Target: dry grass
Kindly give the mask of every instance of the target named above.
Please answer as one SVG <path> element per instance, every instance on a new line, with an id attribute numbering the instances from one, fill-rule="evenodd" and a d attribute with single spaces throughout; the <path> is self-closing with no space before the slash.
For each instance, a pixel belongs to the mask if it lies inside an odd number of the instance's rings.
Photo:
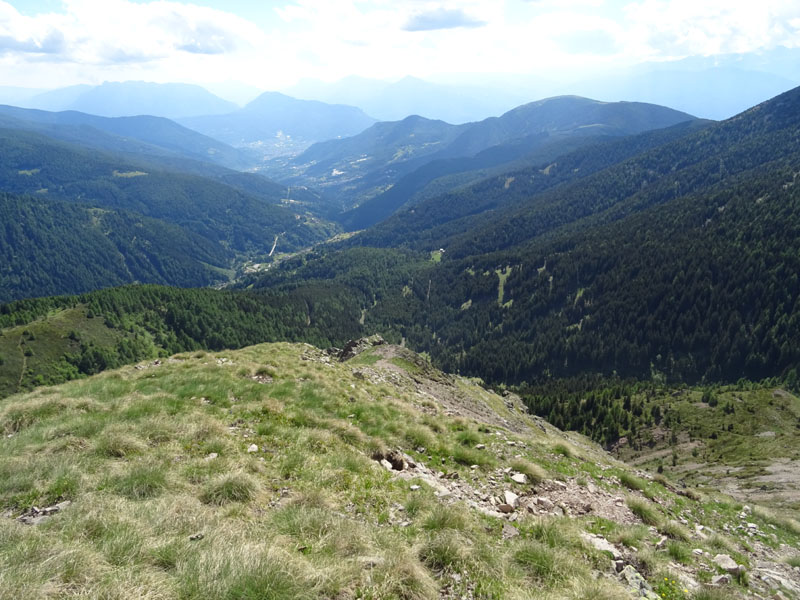
<path id="1" fill-rule="evenodd" d="M 482 598 L 529 598 L 532 590 L 547 600 L 621 598 L 616 582 L 593 580 L 592 571 L 606 571 L 608 559 L 587 549 L 578 535 L 585 523 L 568 519 L 539 519 L 523 515 L 515 524 L 521 536 L 503 540 L 498 522 L 463 504 L 443 502 L 427 484 L 415 491 L 369 457 L 397 449 L 477 484 L 487 481 L 489 469 L 508 466 L 538 484 L 558 469 L 558 476 L 584 468 L 573 445 L 531 436 L 517 458 L 490 452 L 493 428 L 482 428 L 470 420 L 424 414 L 414 406 L 414 382 L 373 384 L 354 378 L 349 364 L 326 365 L 299 360 L 306 346 L 273 343 L 228 353 L 186 355 L 182 362 L 139 370 L 130 368 L 0 401 L 0 510 L 18 513 L 68 499 L 73 504 L 35 528 L 10 519 L 0 519 L 0 595 L 18 600 L 46 598 L 140 598 L 166 600 L 304 598 L 433 600 L 455 572 Z M 267 373 L 274 381 L 265 384 L 249 379 L 252 373 Z M 475 443 L 487 443 L 487 450 L 474 450 Z M 459 391 L 474 389 L 461 381 Z M 476 399 L 487 393 L 474 387 Z"/>

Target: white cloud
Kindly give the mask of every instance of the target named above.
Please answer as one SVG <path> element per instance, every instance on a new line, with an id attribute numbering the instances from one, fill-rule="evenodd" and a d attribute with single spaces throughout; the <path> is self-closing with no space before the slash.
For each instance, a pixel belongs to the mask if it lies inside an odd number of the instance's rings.
<path id="1" fill-rule="evenodd" d="M 742 53 L 778 45 L 796 45 L 800 40 L 800 30 L 791 22 L 800 16 L 800 5 L 794 0 L 759 0 L 755 2 L 739 2 L 728 0 L 646 0 L 629 4 L 625 9 L 629 44 L 640 52 L 653 57 L 679 57 L 700 54 Z"/>
<path id="2" fill-rule="evenodd" d="M 74 73 L 91 71 L 107 76 L 120 69 L 141 69 L 149 63 L 175 62 L 177 66 L 185 62 L 185 56 L 230 54 L 255 48 L 262 43 L 264 34 L 251 23 L 230 13 L 196 5 L 162 1 L 140 4 L 124 0 L 65 0 L 63 13 L 42 14 L 32 17 L 22 15 L 8 3 L 0 0 L 0 52 L 6 56 L 4 63 L 22 70 L 24 64 L 33 64 L 31 76 L 41 77 L 44 62 L 58 63 L 62 72 Z M 8 66 L 1 73 L 11 70 Z"/>
<path id="3" fill-rule="evenodd" d="M 279 88 L 305 76 L 333 80 L 352 74 L 389 79 L 411 74 L 424 77 L 439 73 L 477 72 L 536 73 L 587 72 L 649 60 L 663 60 L 691 55 L 746 51 L 778 45 L 800 46 L 800 4 L 795 0 L 762 0 L 749 4 L 728 0 L 332 0 L 282 0 L 278 3 L 264 3 L 263 11 L 270 14 L 261 27 L 224 9 L 224 0 L 203 0 L 221 7 L 214 9 L 180 1 L 64 0 L 62 12 L 25 17 L 4 0 L 0 0 L 0 80 L 9 85 L 54 86 L 72 83 L 141 78 L 156 81 L 219 81 L 236 79 L 267 88 Z"/>

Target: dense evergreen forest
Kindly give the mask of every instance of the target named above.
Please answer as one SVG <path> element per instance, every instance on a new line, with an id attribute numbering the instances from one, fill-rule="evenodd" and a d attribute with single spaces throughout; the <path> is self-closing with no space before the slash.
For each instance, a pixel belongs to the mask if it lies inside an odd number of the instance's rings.
<path id="1" fill-rule="evenodd" d="M 428 353 L 445 369 L 480 376 L 490 382 L 522 383 L 549 377 L 571 377 L 589 372 L 647 379 L 656 375 L 672 381 L 731 381 L 790 375 L 800 359 L 795 339 L 800 339 L 800 301 L 797 274 L 800 263 L 800 197 L 795 182 L 800 156 L 800 91 L 794 90 L 728 121 L 675 137 L 675 132 L 661 133 L 666 142 L 645 152 L 624 160 L 576 181 L 567 180 L 525 200 L 495 180 L 440 199 L 440 213 L 487 200 L 486 185 L 512 198 L 482 218 L 484 224 L 461 235 L 409 243 L 422 249 L 445 248 L 430 261 L 425 254 L 361 249 L 325 250 L 285 263 L 283 271 L 265 276 L 255 285 L 280 289 L 291 281 L 335 280 L 351 285 L 373 301 L 364 307 L 366 328 L 385 331 Z M 568 159 L 591 163 L 586 149 Z M 381 226 L 362 235 L 370 242 Z M 608 146 L 597 146 L 594 153 L 607 153 Z M 383 264 L 401 257 L 399 267 Z M 347 243 L 366 243 L 358 237 Z"/>
<path id="2" fill-rule="evenodd" d="M 188 287 L 209 285 L 224 279 L 221 270 L 228 267 L 233 256 L 232 252 L 196 234 L 176 226 L 123 211 L 104 210 L 68 203 L 0 193 L 0 265 L 0 302 L 27 297 L 69 293 L 80 293 L 135 281 L 176 285 Z"/>
<path id="3" fill-rule="evenodd" d="M 238 348 L 266 341 L 305 341 L 323 347 L 339 345 L 361 334 L 359 306 L 364 299 L 353 297 L 352 290 L 335 283 L 320 283 L 281 293 L 263 292 L 231 292 L 208 289 L 187 289 L 150 285 L 124 286 L 77 296 L 65 296 L 22 300 L 0 306 L 0 396 L 37 385 L 56 383 L 148 358 L 162 357 L 189 350 Z"/>

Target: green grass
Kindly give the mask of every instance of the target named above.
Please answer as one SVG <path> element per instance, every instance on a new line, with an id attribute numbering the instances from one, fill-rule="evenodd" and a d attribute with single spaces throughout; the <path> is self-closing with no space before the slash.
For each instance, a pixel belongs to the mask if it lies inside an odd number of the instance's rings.
<path id="1" fill-rule="evenodd" d="M 601 482 L 607 459 L 590 445 L 533 428 L 512 435 L 526 444 L 509 447 L 494 440 L 497 423 L 448 416 L 432 398 L 421 404 L 412 377 L 375 384 L 352 377 L 352 364 L 325 364 L 299 359 L 309 349 L 303 345 L 269 344 L 232 352 L 185 354 L 177 361 L 142 370 L 130 367 L 0 400 L 0 509 L 16 516 L 29 508 L 72 499 L 72 504 L 37 527 L 25 527 L 11 519 L 0 519 L 0 562 L 4 595 L 25 600 L 42 597 L 155 598 L 307 598 L 435 600 L 447 585 L 455 596 L 521 599 L 538 592 L 549 600 L 606 599 L 625 597 L 615 578 L 592 575 L 609 571 L 608 557 L 589 548 L 579 535 L 584 528 L 599 532 L 613 541 L 640 548 L 637 560 L 651 560 L 653 572 L 670 556 L 665 551 L 646 555 L 652 537 L 645 526 L 618 526 L 592 514 L 582 518 L 539 518 L 520 510 L 513 525 L 520 535 L 505 539 L 500 520 L 437 493 L 424 477 L 386 471 L 373 457 L 398 450 L 444 475 L 440 484 L 490 489 L 495 495 L 512 488 L 504 468 L 526 474 L 534 486 L 550 478 L 595 480 L 613 494 L 621 493 L 610 475 L 625 472 L 616 464 Z M 648 486 L 673 516 L 690 509 L 733 519 L 736 505 L 692 505 L 655 483 Z M 467 402 L 503 405 L 502 400 L 462 379 L 452 390 Z M 668 532 L 673 526 L 652 502 L 630 499 L 630 508 Z M 248 377 L 265 367 L 273 381 L 263 386 Z M 685 551 L 681 528 L 672 530 L 676 556 Z M 759 524 L 780 517 L 756 515 Z M 259 453 L 247 453 L 249 444 L 259 445 Z M 790 529 L 785 541 L 797 543 Z"/>
<path id="2" fill-rule="evenodd" d="M 685 527 L 675 521 L 669 520 L 662 523 L 659 528 L 662 534 L 674 540 L 687 541 L 690 539 L 690 533 Z"/>
<path id="3" fill-rule="evenodd" d="M 155 497 L 162 493 L 167 486 L 165 471 L 162 467 L 149 465 L 135 465 L 124 474 L 113 478 L 110 483 L 110 489 L 127 498 L 134 500 L 141 500 Z"/>
<path id="4" fill-rule="evenodd" d="M 654 504 L 647 501 L 636 498 L 628 498 L 627 504 L 631 511 L 646 524 L 658 527 L 661 526 L 663 520 L 662 516 Z"/>
<path id="5" fill-rule="evenodd" d="M 690 564 L 692 561 L 692 553 L 690 548 L 686 544 L 675 541 L 670 541 L 667 545 L 667 552 L 670 557 L 677 562 L 683 564 Z"/>
<path id="6" fill-rule="evenodd" d="M 515 459 L 510 463 L 510 467 L 515 471 L 526 475 L 530 484 L 535 485 L 540 484 L 548 478 L 547 472 L 540 466 L 525 459 Z"/>
<path id="7" fill-rule="evenodd" d="M 208 483 L 200 496 L 202 502 L 219 506 L 234 502 L 247 502 L 253 497 L 255 490 L 255 485 L 248 477 L 241 475 L 235 474 L 233 475 L 226 475 Z"/>
<path id="8" fill-rule="evenodd" d="M 796 568 L 800 566 L 800 555 L 796 555 L 789 557 L 786 559 L 786 563 L 791 566 Z"/>
<path id="9" fill-rule="evenodd" d="M 631 490 L 637 491 L 641 491 L 645 489 L 647 484 L 644 480 L 632 474 L 627 472 L 622 472 L 619 477 L 621 484 L 625 487 Z"/>

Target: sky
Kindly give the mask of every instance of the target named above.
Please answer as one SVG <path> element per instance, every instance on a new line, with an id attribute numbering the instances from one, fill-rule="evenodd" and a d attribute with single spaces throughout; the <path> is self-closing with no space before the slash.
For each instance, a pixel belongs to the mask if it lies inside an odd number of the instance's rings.
<path id="1" fill-rule="evenodd" d="M 262 89 L 281 89 L 305 78 L 333 81 L 349 75 L 395 80 L 408 75 L 432 79 L 445 74 L 496 73 L 578 77 L 645 62 L 678 60 L 686 57 L 755 52 L 779 47 L 800 48 L 800 2 L 793 0 L 462 0 L 457 2 L 420 0 L 198 0 L 194 2 L 131 0 L 0 0 L 0 85 L 51 89 L 72 84 L 130 80 L 205 83 L 236 81 Z"/>

